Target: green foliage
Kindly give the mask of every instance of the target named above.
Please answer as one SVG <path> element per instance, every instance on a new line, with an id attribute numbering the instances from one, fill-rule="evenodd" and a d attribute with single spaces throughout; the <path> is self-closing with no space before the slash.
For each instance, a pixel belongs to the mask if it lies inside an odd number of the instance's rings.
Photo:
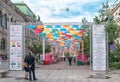
<path id="1" fill-rule="evenodd" d="M 51 49 L 50 50 L 50 45 L 46 44 L 48 45 L 45 45 L 45 53 L 49 53 Z"/>
<path id="2" fill-rule="evenodd" d="M 109 68 L 113 70 L 120 69 L 120 62 L 112 62 L 114 63 L 109 63 Z"/>
<path id="3" fill-rule="evenodd" d="M 33 52 L 35 55 L 38 54 L 42 54 L 43 53 L 43 49 L 42 45 L 43 47 L 42 43 L 35 42 L 37 43 L 33 43 L 32 46 L 30 46 L 29 50 Z M 49 53 L 50 51 L 50 45 L 45 45 L 45 53 Z"/>
<path id="4" fill-rule="evenodd" d="M 37 43 L 33 43 L 31 47 L 32 49 L 31 50 L 35 55 L 39 53 L 42 53 L 42 44 L 40 43 L 35 42 Z"/>
<path id="5" fill-rule="evenodd" d="M 100 22 L 99 18 L 96 16 L 95 17 L 93 20 L 96 24 L 99 24 Z"/>
<path id="6" fill-rule="evenodd" d="M 70 56 L 69 52 L 66 52 L 65 55 L 65 57 L 69 57 Z"/>
<path id="7" fill-rule="evenodd" d="M 116 49 L 115 50 L 110 52 L 109 56 L 110 60 L 109 59 L 110 64 L 112 62 L 120 62 L 120 44 L 118 42 L 116 45 Z"/>
<path id="8" fill-rule="evenodd" d="M 119 26 L 113 23 L 107 23 L 109 24 L 105 26 L 105 30 L 107 33 L 108 37 L 108 41 L 109 45 L 113 44 L 115 39 L 117 39 L 120 35 L 120 28 L 118 27 Z"/>
<path id="9" fill-rule="evenodd" d="M 90 39 L 89 32 L 88 34 L 84 36 L 84 53 L 89 56 L 90 54 Z"/>

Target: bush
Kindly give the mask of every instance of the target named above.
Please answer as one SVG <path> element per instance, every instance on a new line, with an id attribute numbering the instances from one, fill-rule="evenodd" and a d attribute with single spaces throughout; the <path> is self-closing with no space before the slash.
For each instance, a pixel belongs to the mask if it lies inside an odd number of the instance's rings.
<path id="1" fill-rule="evenodd" d="M 109 68 L 113 70 L 120 69 L 120 62 L 112 62 L 114 63 L 109 63 Z"/>

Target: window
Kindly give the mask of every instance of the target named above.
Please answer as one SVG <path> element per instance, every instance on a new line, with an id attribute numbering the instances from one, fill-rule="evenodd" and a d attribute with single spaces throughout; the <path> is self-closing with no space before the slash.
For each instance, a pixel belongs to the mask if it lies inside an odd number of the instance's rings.
<path id="1" fill-rule="evenodd" d="M 6 46 L 5 42 L 5 39 L 2 39 L 1 42 L 1 50 L 5 50 L 5 44 Z"/>
<path id="2" fill-rule="evenodd" d="M 2 26 L 2 13 L 0 11 L 0 26 Z"/>
<path id="3" fill-rule="evenodd" d="M 13 22 L 13 18 L 11 18 L 10 21 Z"/>
<path id="4" fill-rule="evenodd" d="M 7 28 L 7 15 L 5 13 L 3 16 L 2 25 L 6 30 Z"/>

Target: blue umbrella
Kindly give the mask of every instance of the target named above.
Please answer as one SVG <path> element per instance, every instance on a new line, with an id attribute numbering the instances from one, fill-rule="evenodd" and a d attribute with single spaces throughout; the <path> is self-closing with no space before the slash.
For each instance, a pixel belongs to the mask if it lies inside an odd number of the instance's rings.
<path id="1" fill-rule="evenodd" d="M 68 31 L 64 28 L 61 28 L 60 31 Z"/>
<path id="2" fill-rule="evenodd" d="M 45 36 L 46 34 L 47 33 L 44 32 L 40 33 L 40 36 Z"/>
<path id="3" fill-rule="evenodd" d="M 57 25 L 53 28 L 61 28 L 61 25 Z"/>
<path id="4" fill-rule="evenodd" d="M 72 25 L 72 28 L 76 28 L 76 29 L 80 26 L 76 25 Z"/>
<path id="5" fill-rule="evenodd" d="M 29 25 L 28 28 L 35 29 L 37 27 L 34 25 Z"/>

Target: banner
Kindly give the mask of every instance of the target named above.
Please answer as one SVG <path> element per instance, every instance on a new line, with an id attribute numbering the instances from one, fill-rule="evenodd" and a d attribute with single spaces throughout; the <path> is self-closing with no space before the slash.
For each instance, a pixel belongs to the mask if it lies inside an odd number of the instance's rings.
<path id="1" fill-rule="evenodd" d="M 92 30 L 92 48 L 93 62 L 93 70 L 96 71 L 105 71 L 106 69 L 106 34 L 104 29 L 105 29 L 104 25 L 93 25 Z"/>
<path id="2" fill-rule="evenodd" d="M 22 36 L 23 38 L 22 33 L 22 25 L 11 25 L 10 28 L 10 70 L 22 70 Z"/>

